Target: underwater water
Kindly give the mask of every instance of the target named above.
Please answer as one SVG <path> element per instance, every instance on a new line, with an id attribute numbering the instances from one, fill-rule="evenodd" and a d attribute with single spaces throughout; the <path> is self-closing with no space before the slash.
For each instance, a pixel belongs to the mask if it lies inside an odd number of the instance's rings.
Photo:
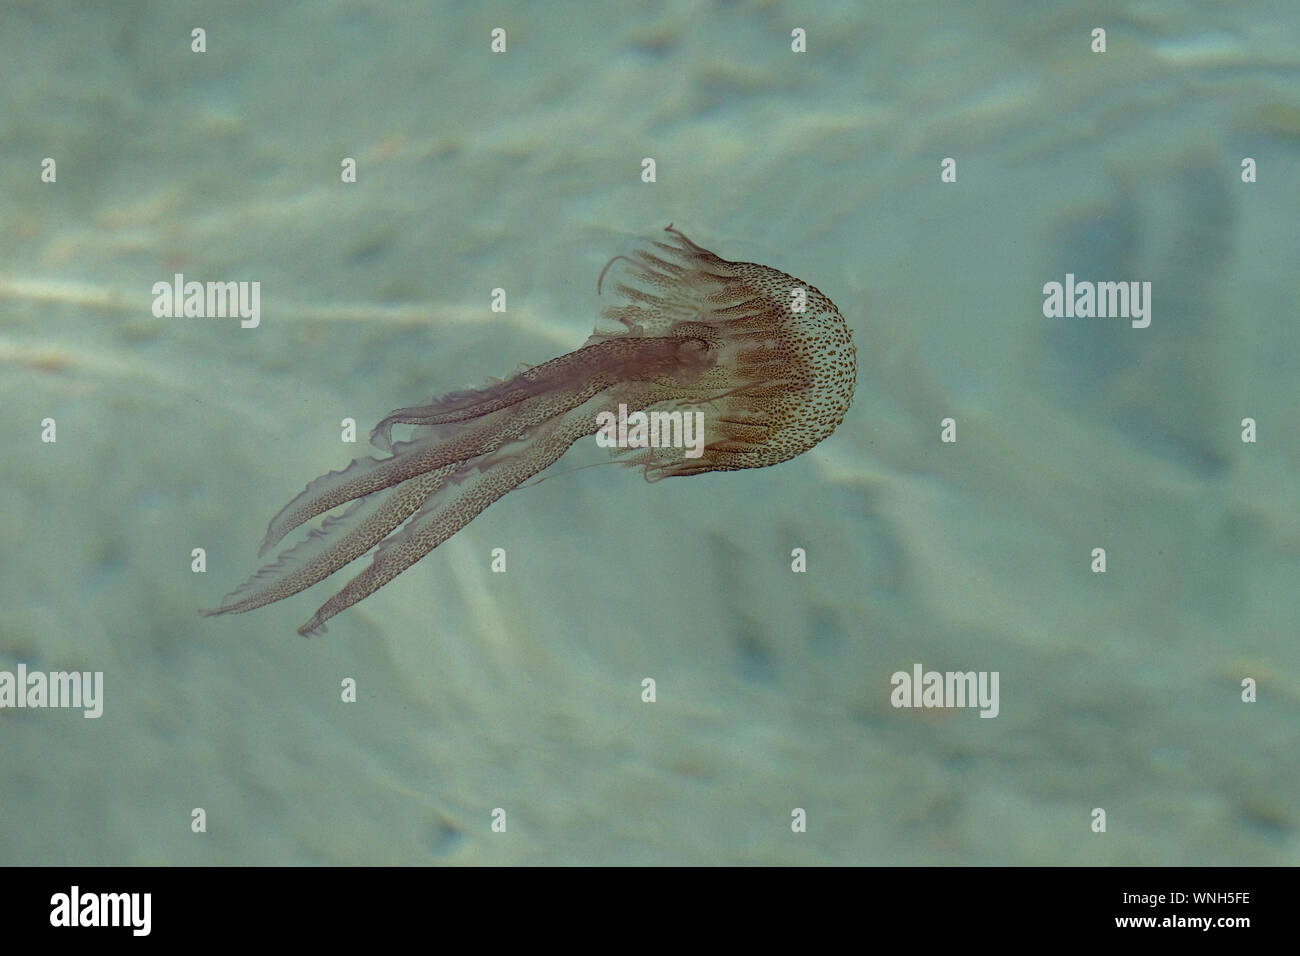
<path id="1" fill-rule="evenodd" d="M 0 52 L 7 103 L 0 140 L 0 440 L 0 672 L 102 672 L 102 711 L 0 706 L 0 864 L 1294 864 L 1300 861 L 1300 659 L 1293 631 L 1300 612 L 1300 441 L 1288 418 L 1300 404 L 1294 296 L 1300 143 L 1300 9 L 1293 4 L 838 3 L 797 10 L 771 3 L 527 4 L 487 11 L 454 4 L 54 3 L 8 4 Z M 649 482 L 584 439 L 538 483 L 512 491 L 400 576 L 304 641 L 295 630 L 357 570 L 249 613 L 200 619 L 257 567 L 268 520 L 313 479 L 372 452 L 365 437 L 389 413 L 574 351 L 611 302 L 597 275 L 671 224 L 722 258 L 763 263 L 817 286 L 844 314 L 858 350 L 855 402 L 831 437 L 782 465 Z M 260 283 L 260 321 L 154 315 L 155 283 L 192 280 Z M 893 674 L 926 671 L 998 674 L 998 709 L 894 706 Z M 1048 317 L 1044 286 L 1077 281 L 1147 283 L 1147 317 Z"/>

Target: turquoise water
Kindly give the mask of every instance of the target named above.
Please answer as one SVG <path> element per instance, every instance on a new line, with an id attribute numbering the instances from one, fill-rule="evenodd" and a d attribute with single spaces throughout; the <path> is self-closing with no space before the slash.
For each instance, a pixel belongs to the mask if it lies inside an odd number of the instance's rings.
<path id="1" fill-rule="evenodd" d="M 1291 4 L 840 4 L 804 10 L 763 3 L 536 5 L 468 13 L 455 4 L 54 4 L 6 6 L 0 60 L 8 102 L 0 164 L 0 397 L 3 401 L 0 669 L 103 671 L 105 712 L 0 709 L 0 863 L 454 863 L 1285 864 L 1299 861 L 1297 572 L 1300 568 L 1293 293 L 1300 102 L 1300 18 Z M 598 318 L 600 268 L 671 222 L 726 259 L 759 261 L 814 284 L 839 304 L 859 347 L 858 397 L 838 432 L 809 453 L 771 469 L 651 483 L 578 447 L 542 483 L 509 494 L 453 539 L 307 642 L 294 632 L 347 576 L 245 616 L 198 618 L 253 570 L 266 522 L 311 479 L 365 452 L 338 439 L 345 416 L 363 437 L 384 414 L 578 348 Z M 262 283 L 261 323 L 154 317 L 150 287 L 175 275 Z M 1065 278 L 1152 282 L 1152 323 L 1043 317 L 1043 287 Z M 1000 673 L 1000 713 L 892 708 L 890 677 L 923 668 Z M 342 157 L 358 160 L 358 182 L 340 183 Z M 507 549 L 507 574 L 489 572 L 492 548 Z M 1089 51 L 1093 27 L 1107 28 L 1107 53 Z M 791 549 L 807 550 L 808 572 L 790 573 Z M 489 53 L 489 30 L 501 26 L 508 52 Z M 206 28 L 207 53 L 190 52 L 192 27 Z M 1258 703 L 1241 703 L 1242 679 L 1258 681 Z M 1093 548 L 1107 549 L 1107 573 L 1090 572 Z M 57 160 L 57 182 L 40 182 L 42 158 Z M 508 290 L 506 314 L 488 308 L 495 287 Z M 793 28 L 807 30 L 807 53 L 790 52 Z M 807 833 L 790 832 L 793 808 L 807 810 Z M 1240 441 L 1244 417 L 1258 421 L 1258 442 Z M 957 182 L 939 181 L 944 157 L 957 160 Z M 1241 182 L 1242 158 L 1258 163 L 1258 182 Z M 656 159 L 657 182 L 640 181 L 643 158 Z M 938 441 L 951 416 L 958 442 Z"/>

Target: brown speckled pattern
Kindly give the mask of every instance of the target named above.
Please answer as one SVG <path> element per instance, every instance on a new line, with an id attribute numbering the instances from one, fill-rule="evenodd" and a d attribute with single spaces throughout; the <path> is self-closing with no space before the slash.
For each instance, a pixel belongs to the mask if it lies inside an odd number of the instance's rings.
<path id="1" fill-rule="evenodd" d="M 625 404 L 629 411 L 671 410 L 703 413 L 705 444 L 700 458 L 673 447 L 615 450 L 626 464 L 642 467 L 648 479 L 770 466 L 797 456 L 834 432 L 850 406 L 856 378 L 856 354 L 847 325 L 834 304 L 817 289 L 777 270 L 753 263 L 729 262 L 700 247 L 670 225 L 666 239 L 608 264 L 597 287 L 617 262 L 625 274 L 615 288 L 622 302 L 603 311 L 619 328 L 594 334 L 582 348 L 480 389 L 456 392 L 391 414 L 372 431 L 371 440 L 388 457 L 366 457 L 314 480 L 271 521 L 260 552 L 265 554 L 297 526 L 349 502 L 354 503 L 258 572 L 207 615 L 247 611 L 299 593 L 378 545 L 370 566 L 321 607 L 299 633 L 321 633 L 327 620 L 375 591 L 451 536 L 500 497 L 558 460 L 574 442 L 597 431 L 596 415 Z M 416 426 L 412 439 L 393 444 L 390 431 L 395 424 Z M 793 312 L 792 290 L 806 289 L 806 311 Z"/>

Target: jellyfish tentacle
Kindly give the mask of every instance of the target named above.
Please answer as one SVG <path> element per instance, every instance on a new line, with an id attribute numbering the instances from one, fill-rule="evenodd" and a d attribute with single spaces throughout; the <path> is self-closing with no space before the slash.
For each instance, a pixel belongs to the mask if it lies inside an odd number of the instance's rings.
<path id="1" fill-rule="evenodd" d="M 571 394 L 540 395 L 521 405 L 510 417 L 491 413 L 484 424 L 442 443 L 411 441 L 395 447 L 398 453 L 387 459 L 366 458 L 354 460 L 346 469 L 329 473 L 314 480 L 272 519 L 258 554 L 263 555 L 295 528 L 317 516 L 348 502 L 434 469 L 491 452 L 506 442 L 519 437 L 531 427 L 580 403 L 608 385 L 605 379 L 589 382 L 585 388 Z"/>
<path id="2" fill-rule="evenodd" d="M 371 564 L 317 610 L 315 615 L 298 630 L 301 635 L 310 636 L 324 632 L 326 621 L 374 592 L 449 538 L 502 496 L 559 459 L 576 440 L 597 431 L 594 416 L 573 415 L 546 429 L 530 443 L 527 452 L 496 456 L 497 460 L 477 466 L 478 474 L 470 478 L 465 468 L 459 474 L 467 479 L 457 493 L 444 501 L 432 499 L 408 525 L 379 548 Z"/>
<path id="3" fill-rule="evenodd" d="M 435 492 L 456 465 L 447 466 L 406 480 L 386 494 L 375 493 L 357 501 L 342 515 L 327 519 L 320 529 L 314 529 L 302 542 L 286 551 L 273 563 L 262 568 L 240 587 L 226 596 L 218 608 L 199 611 L 204 616 L 248 611 L 293 595 L 317 583 L 370 549 L 406 520 Z"/>
<path id="4" fill-rule="evenodd" d="M 481 424 L 463 429 L 439 442 L 437 432 L 394 446 L 395 454 L 387 459 L 366 458 L 354 460 L 347 468 L 316 478 L 271 520 L 258 554 L 262 557 L 293 528 L 342 504 L 432 469 L 494 451 L 504 443 L 523 436 L 531 428 L 568 411 L 616 384 L 671 375 L 689 379 L 692 367 L 697 375 L 717 361 L 691 345 L 694 339 L 670 336 L 651 338 L 616 338 L 596 342 L 551 362 L 535 394 L 508 409 L 502 408 L 484 413 Z M 393 413 L 421 424 L 440 424 L 431 418 L 420 417 L 418 408 L 407 417 L 408 409 Z"/>

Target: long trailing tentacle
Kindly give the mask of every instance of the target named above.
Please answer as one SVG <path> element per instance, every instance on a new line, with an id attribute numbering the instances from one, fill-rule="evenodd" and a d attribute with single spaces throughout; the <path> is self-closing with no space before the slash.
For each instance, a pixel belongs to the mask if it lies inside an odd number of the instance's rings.
<path id="1" fill-rule="evenodd" d="M 432 399 L 429 404 L 396 410 L 378 423 L 371 433 L 371 443 L 384 450 L 390 450 L 392 425 L 409 424 L 421 426 L 438 426 L 461 423 L 512 407 L 531 398 L 568 390 L 576 364 L 592 366 L 607 355 L 616 355 L 616 349 L 595 343 L 590 353 L 585 354 L 583 349 L 522 370 L 508 380 L 496 382 L 485 388 L 457 391 Z"/>
<path id="2" fill-rule="evenodd" d="M 282 554 L 275 563 L 262 568 L 240 587 L 226 596 L 219 608 L 199 610 L 203 616 L 247 611 L 286 598 L 315 584 L 366 552 L 406 520 L 432 495 L 455 468 L 454 464 L 404 481 L 389 493 L 375 493 L 355 503 L 341 515 L 327 518 L 320 529 L 314 530 L 300 543 Z"/>
<path id="3" fill-rule="evenodd" d="M 429 406 L 395 412 L 390 421 L 409 421 L 434 428 L 449 426 L 460 428 L 442 440 L 425 439 L 394 445 L 395 454 L 388 459 L 358 458 L 342 471 L 331 472 L 313 481 L 272 519 L 258 554 L 263 556 L 293 528 L 344 503 L 428 471 L 494 451 L 507 442 L 522 438 L 532 429 L 567 412 L 605 390 L 625 381 L 652 381 L 667 374 L 684 381 L 706 369 L 716 360 L 690 336 L 677 335 L 652 338 L 630 336 L 593 343 L 537 368 L 548 370 L 529 386 L 539 392 L 515 404 L 483 413 L 481 422 L 468 427 L 446 418 L 446 411 L 423 413 Z"/>
<path id="4" fill-rule="evenodd" d="M 354 578 L 337 594 L 326 602 L 299 631 L 304 637 L 323 633 L 327 620 L 374 592 L 453 535 L 494 502 L 521 483 L 554 463 L 578 439 L 597 430 L 595 416 L 578 410 L 539 430 L 523 451 L 506 453 L 462 467 L 443 490 L 447 495 L 433 495 L 406 527 L 382 543 L 370 566 Z"/>
<path id="5" fill-rule="evenodd" d="M 330 472 L 314 480 L 272 519 L 258 552 L 262 557 L 292 530 L 307 521 L 350 501 L 430 471 L 494 451 L 506 442 L 522 437 L 529 429 L 579 404 L 608 385 L 608 380 L 599 378 L 577 392 L 539 395 L 512 411 L 491 413 L 483 423 L 443 442 L 408 442 L 395 446 L 397 453 L 388 459 L 358 458 L 342 471 Z"/>

